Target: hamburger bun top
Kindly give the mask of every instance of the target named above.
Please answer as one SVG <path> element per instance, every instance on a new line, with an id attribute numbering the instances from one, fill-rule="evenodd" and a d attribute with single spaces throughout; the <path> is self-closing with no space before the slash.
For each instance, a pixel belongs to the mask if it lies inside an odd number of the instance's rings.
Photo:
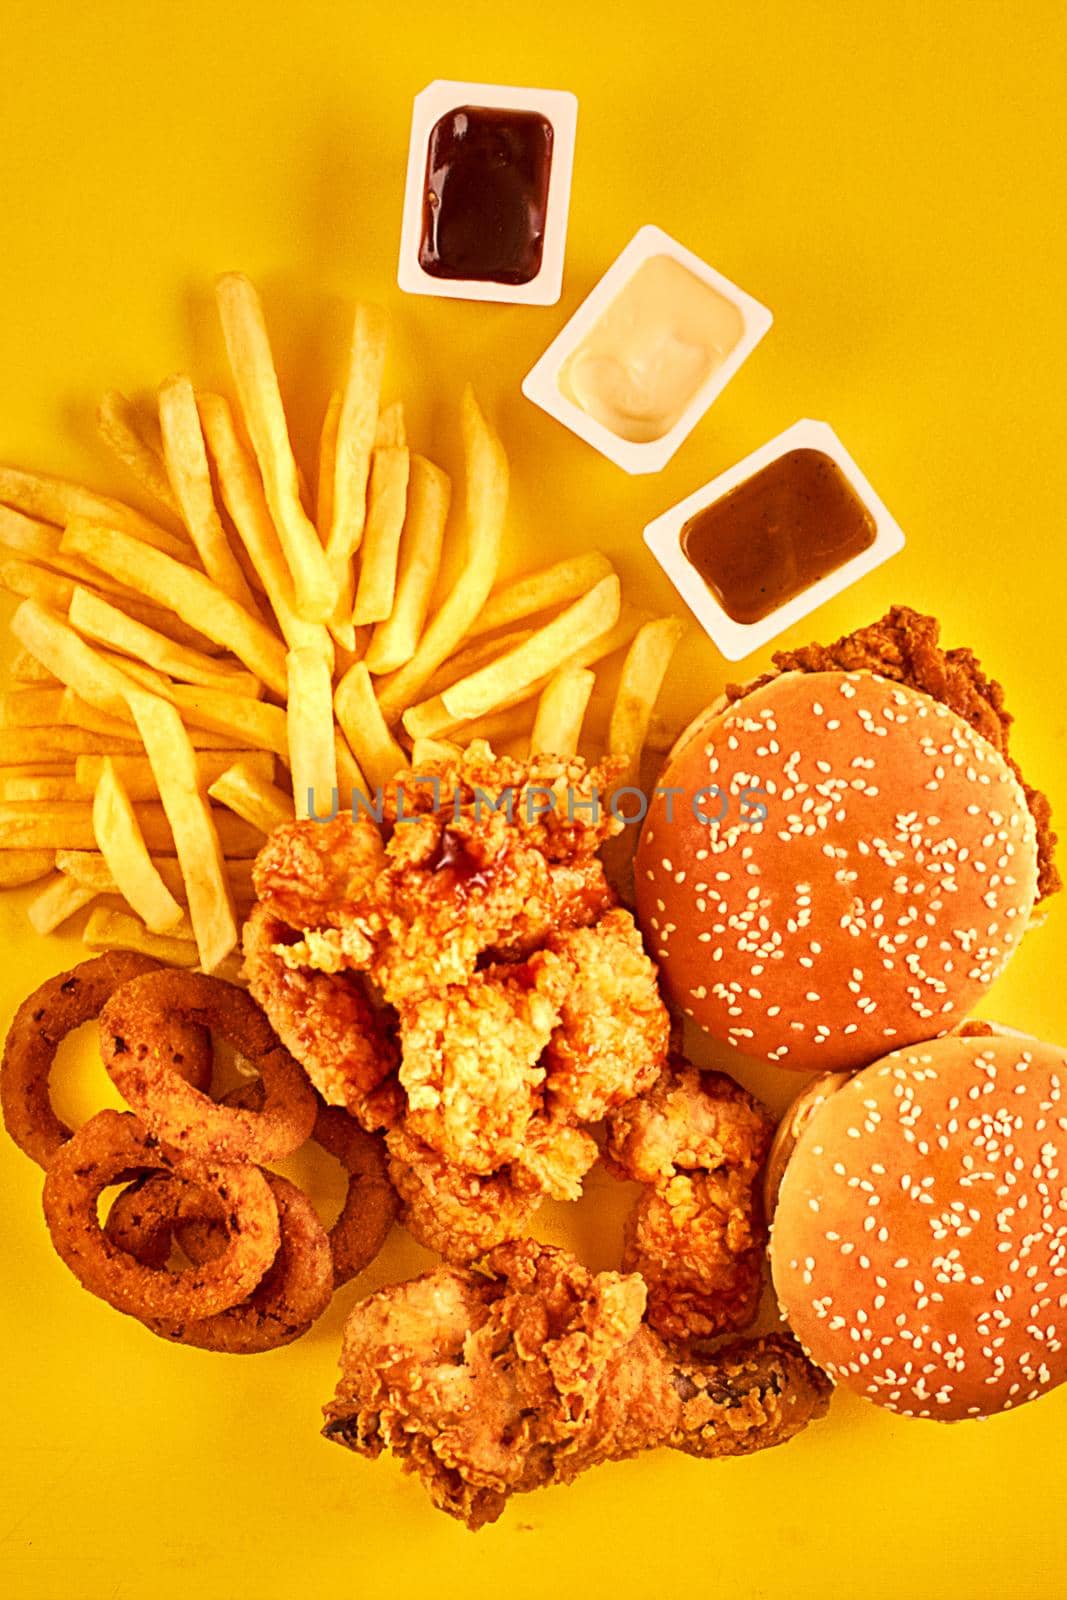
<path id="1" fill-rule="evenodd" d="M 890 1054 L 825 1099 L 801 1130 L 781 1184 L 771 1235 L 772 1276 L 780 1307 L 811 1359 L 837 1383 L 905 1416 L 955 1420 L 1007 1410 L 1037 1397 L 1067 1379 L 1067 1056 L 1063 1050 L 1031 1039 L 955 1037 Z"/>
<path id="2" fill-rule="evenodd" d="M 638 917 L 671 999 L 715 1038 L 785 1067 L 832 1071 L 857 1068 L 900 1046 L 944 1034 L 966 1015 L 1002 970 L 1024 931 L 1037 894 L 1037 832 L 1021 784 L 1004 758 L 961 717 L 927 695 L 864 671 L 782 674 L 695 726 L 694 735 L 673 753 L 647 814 L 634 861 Z"/>

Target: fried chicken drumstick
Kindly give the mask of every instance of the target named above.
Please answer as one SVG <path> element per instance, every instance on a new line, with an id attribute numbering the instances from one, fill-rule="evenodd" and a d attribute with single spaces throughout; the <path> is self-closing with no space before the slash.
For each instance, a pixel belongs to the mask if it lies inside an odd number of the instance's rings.
<path id="1" fill-rule="evenodd" d="M 640 1274 L 590 1273 L 565 1251 L 526 1240 L 496 1246 L 479 1269 L 442 1266 L 407 1283 L 384 1288 L 355 1307 L 346 1324 L 337 1393 L 325 1410 L 324 1436 L 370 1458 L 388 1448 L 422 1478 L 435 1505 L 475 1529 L 499 1517 L 510 1495 L 570 1480 L 589 1467 L 661 1445 L 706 1458 L 745 1454 L 785 1442 L 827 1411 L 830 1387 L 787 1335 L 735 1342 L 703 1361 L 677 1361 L 643 1320 L 647 1290 Z"/>

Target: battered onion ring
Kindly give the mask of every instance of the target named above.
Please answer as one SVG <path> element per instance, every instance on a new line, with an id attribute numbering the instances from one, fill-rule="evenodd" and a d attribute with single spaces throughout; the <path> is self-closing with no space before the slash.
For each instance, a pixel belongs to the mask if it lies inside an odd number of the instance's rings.
<path id="1" fill-rule="evenodd" d="M 332 1260 L 326 1232 L 306 1195 L 287 1179 L 267 1171 L 264 1175 L 277 1203 L 281 1239 L 275 1261 L 247 1299 L 211 1317 L 178 1320 L 150 1317 L 142 1320 L 155 1334 L 174 1342 L 223 1353 L 252 1355 L 290 1343 L 304 1334 L 327 1307 L 333 1290 Z M 216 1259 L 222 1245 L 222 1226 L 216 1198 L 207 1190 L 158 1173 L 125 1190 L 115 1201 L 104 1228 L 108 1240 L 144 1264 L 159 1268 L 168 1258 L 175 1237 L 196 1268 Z"/>
<path id="2" fill-rule="evenodd" d="M 79 1026 L 97 1016 L 116 989 L 135 978 L 160 970 L 160 962 L 136 953 L 110 952 L 86 961 L 48 980 L 22 1002 L 9 1029 L 0 1066 L 0 1097 L 5 1125 L 13 1141 L 32 1159 L 45 1169 L 55 1152 L 71 1137 L 72 1130 L 57 1117 L 49 1097 L 49 1075 L 60 1043 Z M 174 1072 L 203 1090 L 210 1085 L 212 1066 L 211 1038 L 200 1028 L 183 1028 L 178 1031 L 164 1029 L 160 1047 Z"/>
<path id="3" fill-rule="evenodd" d="M 218 1163 L 191 1168 L 173 1151 L 165 1150 L 134 1115 L 106 1109 L 92 1117 L 53 1157 L 46 1176 L 43 1197 L 45 1217 L 56 1251 L 85 1288 L 117 1309 L 141 1319 L 155 1317 L 179 1319 L 214 1315 L 245 1299 L 264 1276 L 278 1252 L 280 1237 L 277 1203 L 267 1181 L 256 1167 Z M 216 1198 L 227 1235 L 227 1244 L 217 1259 L 179 1274 L 144 1267 L 109 1241 L 97 1217 L 97 1198 L 107 1186 L 152 1169 L 191 1178 Z"/>
<path id="4" fill-rule="evenodd" d="M 182 970 L 164 969 L 133 980 L 115 993 L 100 1015 L 101 1048 L 105 1065 L 118 1090 L 157 1137 L 194 1161 L 263 1163 L 278 1160 L 298 1148 L 310 1135 L 316 1115 L 316 1098 L 301 1068 L 282 1046 L 263 1012 L 244 990 L 216 978 Z M 165 1021 L 175 1015 L 221 1035 L 260 1073 L 266 1091 L 260 1112 L 222 1106 L 178 1076 L 167 1058 Z"/>
<path id="5" fill-rule="evenodd" d="M 328 1233 L 334 1268 L 334 1288 L 338 1288 L 362 1272 L 379 1253 L 399 1212 L 398 1197 L 389 1178 L 387 1160 L 382 1139 L 364 1131 L 345 1110 L 320 1103 L 311 1139 L 336 1159 L 350 1176 L 341 1212 Z M 263 1104 L 263 1086 L 257 1079 L 238 1086 L 222 1097 L 221 1104 L 255 1110 Z"/>

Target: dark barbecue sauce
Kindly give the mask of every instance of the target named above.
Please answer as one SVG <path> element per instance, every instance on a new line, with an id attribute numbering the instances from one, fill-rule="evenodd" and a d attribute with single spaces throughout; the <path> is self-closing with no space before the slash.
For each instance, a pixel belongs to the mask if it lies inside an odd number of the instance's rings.
<path id="1" fill-rule="evenodd" d="M 419 262 L 424 271 L 435 278 L 489 281 L 513 285 L 529 283 L 541 268 L 553 144 L 553 127 L 541 114 L 464 105 L 442 116 L 431 131 L 428 149 Z"/>
<path id="2" fill-rule="evenodd" d="M 458 897 L 465 898 L 470 889 L 486 889 L 491 881 L 493 864 L 473 852 L 467 839 L 454 829 L 445 826 L 434 851 L 426 864 L 432 874 L 448 872 L 451 887 Z"/>
<path id="3" fill-rule="evenodd" d="M 756 623 L 872 545 L 877 535 L 874 520 L 835 462 L 823 452 L 806 448 L 787 452 L 690 519 L 681 530 L 681 548 L 732 620 L 745 624 Z"/>

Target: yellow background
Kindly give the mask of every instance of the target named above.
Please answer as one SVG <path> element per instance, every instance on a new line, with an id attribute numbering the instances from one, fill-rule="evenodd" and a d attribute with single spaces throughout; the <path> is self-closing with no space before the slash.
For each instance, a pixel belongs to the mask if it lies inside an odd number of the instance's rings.
<path id="1" fill-rule="evenodd" d="M 261 283 L 305 460 L 338 362 L 353 297 L 378 296 L 395 313 L 390 389 L 409 398 L 414 441 L 456 467 L 454 399 L 472 377 L 514 460 L 511 563 L 597 543 L 616 556 L 632 596 L 674 604 L 639 540 L 644 521 L 802 414 L 831 420 L 909 534 L 907 551 L 794 633 L 833 636 L 901 599 L 938 613 L 948 641 L 970 643 L 1008 687 L 1020 760 L 1067 816 L 1062 655 L 1065 554 L 1063 139 L 1064 45 L 1059 4 L 967 0 L 598 4 L 536 0 L 393 5 L 5 0 L 0 136 L 0 455 L 124 487 L 92 442 L 92 403 L 105 385 L 141 392 L 178 367 L 211 379 L 220 366 L 209 292 L 214 273 L 238 265 Z M 40 1218 L 38 1172 L 5 1143 L 0 1153 L 0 1283 L 5 1413 L 0 1455 L 0 1591 L 32 1600 L 321 1596 L 658 1596 L 1032 1596 L 1062 1590 L 1064 1392 L 1008 1418 L 951 1429 L 900 1421 L 848 1399 L 788 1450 L 712 1465 L 662 1453 L 598 1470 L 571 1488 L 514 1501 L 500 1524 L 474 1537 L 431 1510 L 419 1487 L 388 1462 L 364 1463 L 318 1438 L 318 1407 L 330 1395 L 348 1288 L 308 1339 L 286 1351 L 245 1361 L 168 1347 L 83 1293 L 51 1254 Z M 520 377 L 633 230 L 657 221 L 774 308 L 773 332 L 661 477 L 630 480 L 520 398 Z M 581 99 L 564 301 L 529 311 L 401 296 L 394 278 L 411 96 L 435 75 L 572 88 Z M 1067 906 L 1058 904 L 986 1004 L 985 1013 L 1055 1039 L 1067 1039 Z M 16 895 L 0 902 L 5 1015 L 33 983 L 78 956 L 75 943 L 31 938 Z M 623 1197 L 597 1177 L 577 1214 L 544 1219 L 599 1266 L 616 1261 Z M 693 635 L 671 694 L 679 715 L 711 697 L 728 674 L 710 645 Z M 429 1258 L 397 1234 L 372 1272 L 375 1283 L 408 1273 Z M 742 1075 L 782 1105 L 790 1085 L 752 1069 Z M 91 1074 L 61 1091 L 86 1109 L 102 1086 Z"/>

